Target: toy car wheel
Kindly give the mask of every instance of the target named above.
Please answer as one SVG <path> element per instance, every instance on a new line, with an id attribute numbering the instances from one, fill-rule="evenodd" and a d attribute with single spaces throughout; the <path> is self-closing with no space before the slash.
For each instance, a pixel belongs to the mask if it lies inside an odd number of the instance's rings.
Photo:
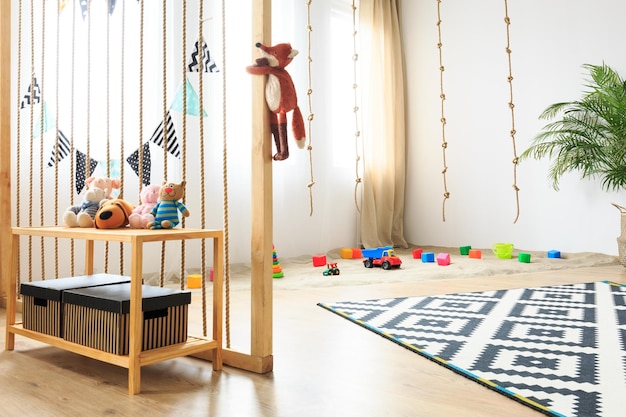
<path id="1" fill-rule="evenodd" d="M 367 268 L 371 268 L 373 267 L 373 263 L 371 259 L 368 259 L 364 260 L 364 266 Z"/>
<path id="2" fill-rule="evenodd" d="M 382 268 L 382 269 L 387 270 L 391 269 L 391 264 L 387 261 L 383 261 L 382 266 L 381 264 Z"/>

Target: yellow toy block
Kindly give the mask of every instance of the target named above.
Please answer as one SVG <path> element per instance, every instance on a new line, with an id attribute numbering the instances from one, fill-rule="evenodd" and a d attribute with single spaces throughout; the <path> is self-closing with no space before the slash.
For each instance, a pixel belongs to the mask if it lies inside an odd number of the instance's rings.
<path id="1" fill-rule="evenodd" d="M 340 253 L 340 257 L 344 259 L 352 259 L 353 255 L 353 252 L 351 248 L 341 248 Z"/>

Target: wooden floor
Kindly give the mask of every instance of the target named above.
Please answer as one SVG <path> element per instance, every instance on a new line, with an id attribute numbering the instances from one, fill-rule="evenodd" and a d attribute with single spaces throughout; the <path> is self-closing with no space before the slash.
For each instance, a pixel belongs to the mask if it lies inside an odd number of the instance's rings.
<path id="1" fill-rule="evenodd" d="M 0 416 L 139 416 L 288 417 L 326 416 L 497 417 L 528 417 L 542 414 L 453 373 L 436 364 L 318 307 L 317 302 L 449 293 L 608 280 L 626 284 L 626 269 L 620 266 L 593 268 L 480 278 L 453 279 L 401 284 L 322 288 L 300 291 L 276 291 L 274 309 L 274 371 L 263 376 L 227 367 L 219 372 L 212 371 L 210 363 L 191 358 L 180 358 L 142 368 L 142 394 L 128 396 L 126 370 L 73 354 L 17 336 L 15 351 L 0 351 Z M 231 294 L 233 327 L 232 340 L 248 333 L 246 327 L 236 325 L 247 317 L 247 294 L 236 292 Z M 0 309 L 2 328 L 0 337 L 4 348 L 4 311 Z"/>

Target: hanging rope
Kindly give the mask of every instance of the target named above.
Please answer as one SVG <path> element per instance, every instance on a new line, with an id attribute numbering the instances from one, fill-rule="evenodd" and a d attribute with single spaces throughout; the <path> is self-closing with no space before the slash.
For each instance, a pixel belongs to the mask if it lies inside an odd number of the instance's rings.
<path id="1" fill-rule="evenodd" d="M 355 176 L 354 201 L 357 212 L 361 215 L 361 208 L 359 204 L 358 192 L 363 179 L 360 177 L 361 145 L 361 136 L 359 118 L 358 82 L 357 84 L 358 76 L 357 69 L 358 67 L 357 32 L 357 11 L 356 0 L 352 0 L 352 11 L 353 33 L 353 89 L 354 103 L 353 110 L 355 125 L 355 131 L 354 135 L 355 141 Z"/>
<path id="2" fill-rule="evenodd" d="M 19 85 L 21 85 L 22 69 L 21 67 L 22 63 L 22 18 L 23 10 L 22 0 L 20 0 L 18 4 L 18 26 L 17 30 L 18 36 L 17 54 L 18 60 L 17 70 L 18 92 L 16 99 L 16 115 L 17 127 L 16 131 L 17 145 L 16 169 L 19 174 L 21 171 L 21 162 L 22 158 L 21 151 L 21 114 L 20 110 L 21 104 L 21 98 L 23 95 L 19 93 Z M 18 175 L 18 180 L 16 186 L 16 223 L 18 227 L 21 226 L 21 182 Z M 17 277 L 17 288 L 19 289 L 21 281 L 20 251 L 17 251 L 18 260 Z M 21 294 L 18 290 L 16 294 Z"/>
<path id="3" fill-rule="evenodd" d="M 222 71 L 222 128 L 223 150 L 223 170 L 222 174 L 223 182 L 223 212 L 224 234 L 224 271 L 225 275 L 224 279 L 225 293 L 225 331 L 226 347 L 230 348 L 231 343 L 230 320 L 230 274 L 229 221 L 228 168 L 227 117 L 227 109 L 226 90 L 227 86 L 226 79 L 226 32 L 225 28 L 226 24 L 226 0 L 222 0 L 221 5 L 221 34 L 222 38 L 221 45 Z"/>
<path id="4" fill-rule="evenodd" d="M 55 159 L 55 168 L 54 207 L 54 218 L 59 219 L 59 182 L 59 169 L 58 165 L 59 159 L 59 106 L 59 99 L 60 91 L 59 87 L 60 61 L 60 22 L 61 0 L 57 0 L 56 27 L 56 78 L 55 83 L 56 87 L 55 92 Z M 55 277 L 59 278 L 59 243 L 58 238 L 54 238 L 55 266 Z"/>
<path id="5" fill-rule="evenodd" d="M 30 9 L 31 37 L 31 77 L 30 81 L 31 91 L 31 95 L 33 95 L 35 91 L 35 69 L 34 65 L 35 59 L 35 55 L 34 8 L 33 1 L 31 1 Z M 29 162 L 29 166 L 30 172 L 33 172 L 33 168 L 34 164 L 33 159 L 34 149 L 33 145 L 34 127 L 34 103 L 31 98 L 30 113 L 29 142 L 29 149 L 30 153 Z M 28 225 L 32 227 L 33 223 L 33 176 L 29 175 L 29 218 Z M 32 276 L 32 264 L 33 260 L 32 245 L 32 236 L 29 236 L 28 240 L 29 272 L 29 276 Z"/>
<path id="6" fill-rule="evenodd" d="M 46 2 L 42 2 L 41 8 L 42 18 L 41 47 L 41 63 L 40 106 L 40 113 L 39 120 L 40 124 L 39 139 L 40 144 L 39 155 L 43 155 L 44 149 L 43 142 L 45 123 L 45 102 L 44 98 L 45 74 L 45 55 L 46 45 L 45 41 L 46 23 L 46 11 L 45 6 Z M 41 276 L 46 277 L 44 258 L 45 260 L 45 242 L 43 237 L 40 238 L 41 268 Z M 44 213 L 45 202 L 44 193 L 40 193 L 40 225 L 43 226 L 45 224 Z M 44 182 L 43 181 L 44 165 L 42 156 L 39 159 L 39 181 L 40 187 L 43 187 Z"/>
<path id="7" fill-rule="evenodd" d="M 162 3 L 162 85 L 163 89 L 162 94 L 163 128 L 163 141 L 164 179 L 167 180 L 168 176 L 167 151 L 168 147 L 167 110 L 167 0 L 163 0 Z M 160 286 L 163 287 L 165 283 L 165 269 L 166 241 L 161 241 L 161 258 L 160 281 Z M 181 275 L 181 281 L 183 278 Z"/>
<path id="8" fill-rule="evenodd" d="M 110 168 L 111 162 L 110 139 L 110 13 L 106 9 L 106 76 L 105 84 L 106 92 L 106 131 L 105 133 L 106 137 L 106 177 L 110 178 L 111 176 Z M 109 241 L 105 241 L 105 251 L 104 272 L 109 273 Z"/>
<path id="9" fill-rule="evenodd" d="M 70 155 L 74 155 L 75 149 L 74 131 L 75 129 L 75 68 L 76 34 L 76 2 L 72 2 L 72 39 L 70 79 L 71 83 L 70 115 L 71 119 L 70 136 Z M 72 162 L 70 165 L 70 187 L 69 191 L 71 206 L 75 204 L 74 190 L 75 184 L 75 167 Z M 70 253 L 71 263 L 70 270 L 71 276 L 75 276 L 75 243 L 74 239 L 70 239 Z"/>
<path id="10" fill-rule="evenodd" d="M 125 140 L 125 94 L 124 96 L 125 88 L 125 46 L 125 32 L 126 28 L 125 9 L 125 3 L 123 0 L 122 5 L 122 26 L 121 30 L 120 61 L 120 130 L 120 149 L 119 154 L 124 156 Z M 120 255 L 119 266 L 120 274 L 124 275 L 124 244 L 120 241 L 119 248 L 120 246 L 119 257 Z M 120 181 L 122 185 L 125 184 L 125 165 L 122 161 L 120 164 Z M 120 190 L 119 198 L 124 198 L 123 187 L 121 187 Z M 142 179 L 138 182 L 142 185 Z M 141 172 L 139 178 L 141 178 Z"/>
<path id="11" fill-rule="evenodd" d="M 440 94 L 441 106 L 440 117 L 442 141 L 442 149 L 443 171 L 442 169 L 444 191 L 442 207 L 442 218 L 445 223 L 445 211 L 446 201 L 451 197 L 447 187 L 447 178 L 446 176 L 448 168 L 447 163 L 446 152 L 448 145 L 446 134 L 445 101 L 444 84 L 443 82 L 445 69 L 443 63 L 441 24 L 442 23 L 441 16 L 441 4 L 442 0 L 437 0 L 437 13 L 438 21 L 437 19 L 438 41 L 437 46 L 439 53 L 440 86 Z"/>
<path id="12" fill-rule="evenodd" d="M 511 21 L 508 12 L 508 0 L 504 0 L 505 12 L 506 36 L 506 50 L 508 65 L 508 70 L 509 74 L 507 80 L 509 87 L 509 106 L 511 114 L 511 126 L 510 135 L 512 143 L 513 153 L 513 189 L 515 190 L 516 208 L 516 215 L 513 223 L 516 223 L 519 217 L 520 212 L 519 195 L 519 188 L 517 184 L 517 175 L 518 157 L 516 147 L 516 141 L 515 134 L 516 136 L 515 123 L 515 107 L 513 99 L 513 82 L 512 67 L 510 43 L 510 25 Z"/>
<path id="13" fill-rule="evenodd" d="M 182 94 L 182 153 L 183 163 L 182 161 L 183 178 L 185 179 L 187 174 L 186 167 L 186 159 L 187 153 L 186 149 L 187 141 L 187 75 L 186 58 L 187 36 L 187 0 L 183 0 L 182 5 L 182 31 L 181 60 L 182 70 L 181 72 L 184 76 L 182 81 L 183 85 Z M 185 242 L 184 239 L 181 243 L 181 258 L 180 281 L 180 287 L 183 291 L 185 287 L 185 269 L 186 249 Z M 186 217 L 183 216 L 182 221 L 182 227 L 185 227 L 186 221 Z"/>
<path id="14" fill-rule="evenodd" d="M 205 161 L 204 138 L 204 107 L 203 92 L 204 52 L 202 47 L 204 15 L 203 1 L 199 1 L 199 19 L 198 32 L 199 66 L 198 70 L 199 80 L 199 133 L 200 153 L 201 181 L 200 199 L 201 203 L 201 228 L 204 229 L 206 223 L 205 188 L 205 178 L 204 171 Z M 201 245 L 201 266 L 202 286 L 201 284 L 202 301 L 203 335 L 207 337 L 207 319 L 206 286 L 205 282 L 206 272 L 206 240 L 202 238 Z"/>
<path id="15" fill-rule="evenodd" d="M 312 95 L 313 91 L 312 86 L 312 73 L 311 69 L 312 65 L 311 48 L 311 36 L 312 32 L 311 17 L 311 6 L 312 0 L 307 0 L 307 54 L 307 65 L 308 85 L 307 94 L 309 114 L 307 118 L 308 123 L 307 126 L 307 147 L 309 158 L 310 182 L 308 183 L 310 206 L 310 216 L 313 216 L 313 187 L 315 183 L 314 179 L 313 170 L 312 136 L 312 123 L 314 118 L 314 114 L 312 110 Z"/>

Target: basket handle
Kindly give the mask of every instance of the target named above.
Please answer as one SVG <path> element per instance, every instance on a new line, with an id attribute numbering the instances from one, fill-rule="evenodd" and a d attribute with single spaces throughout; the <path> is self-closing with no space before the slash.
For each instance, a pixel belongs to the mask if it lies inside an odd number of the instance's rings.
<path id="1" fill-rule="evenodd" d="M 614 206 L 622 213 L 626 213 L 626 208 L 615 203 L 610 203 Z"/>

